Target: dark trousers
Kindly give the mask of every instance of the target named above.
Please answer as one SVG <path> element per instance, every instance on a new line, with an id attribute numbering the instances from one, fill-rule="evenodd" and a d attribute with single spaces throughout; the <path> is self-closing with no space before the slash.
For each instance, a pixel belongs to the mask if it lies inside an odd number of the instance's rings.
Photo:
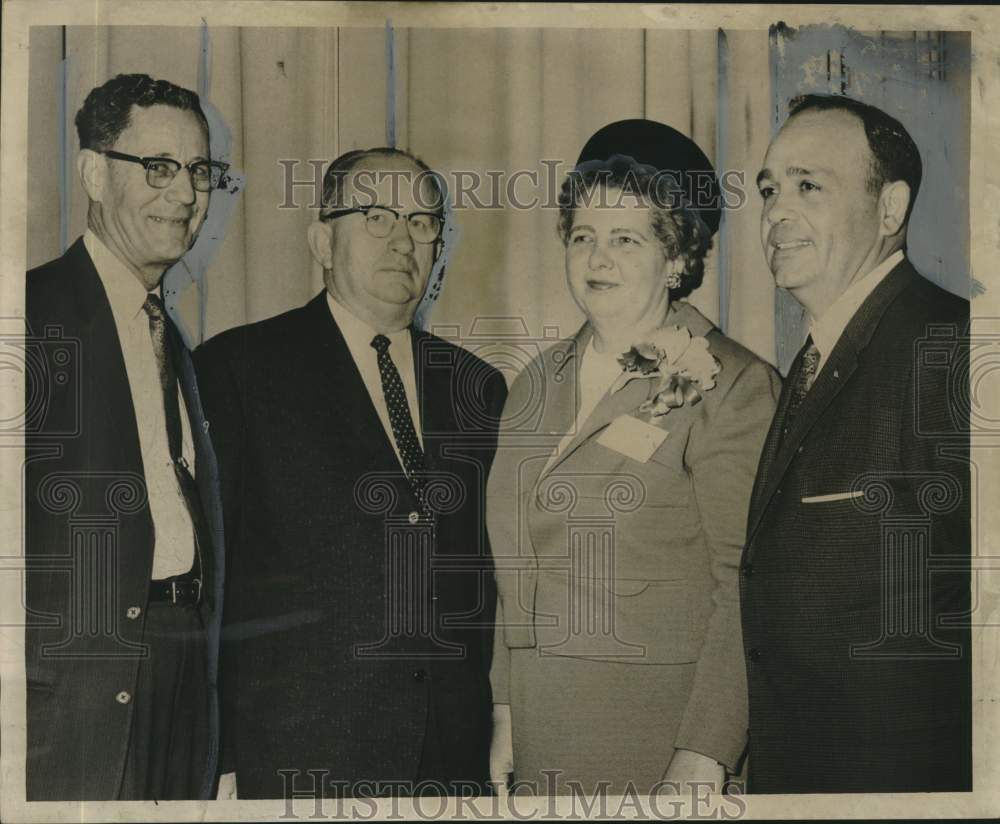
<path id="1" fill-rule="evenodd" d="M 196 607 L 153 602 L 149 604 L 145 629 L 145 642 L 150 648 L 149 657 L 140 664 L 134 700 L 134 717 L 119 800 L 185 800 L 199 798 L 207 760 L 209 736 L 209 703 L 207 687 L 205 633 Z"/>

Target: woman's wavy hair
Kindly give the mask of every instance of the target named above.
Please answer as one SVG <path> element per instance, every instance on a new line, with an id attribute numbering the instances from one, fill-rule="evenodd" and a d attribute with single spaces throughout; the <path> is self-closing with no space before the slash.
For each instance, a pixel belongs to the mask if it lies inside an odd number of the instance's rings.
<path id="1" fill-rule="evenodd" d="M 592 160 L 580 164 L 567 175 L 560 192 L 558 231 L 563 244 L 567 246 L 576 210 L 585 199 L 592 199 L 598 187 L 617 189 L 636 202 L 644 202 L 649 206 L 651 227 L 666 257 L 671 260 L 680 258 L 683 263 L 680 287 L 671 290 L 671 298 L 685 298 L 702 284 L 704 273 L 704 260 L 712 244 L 712 233 L 698 213 L 685 206 L 684 192 L 677 177 L 669 170 L 658 170 L 652 166 L 640 163 L 629 155 L 614 155 L 605 161 Z"/>

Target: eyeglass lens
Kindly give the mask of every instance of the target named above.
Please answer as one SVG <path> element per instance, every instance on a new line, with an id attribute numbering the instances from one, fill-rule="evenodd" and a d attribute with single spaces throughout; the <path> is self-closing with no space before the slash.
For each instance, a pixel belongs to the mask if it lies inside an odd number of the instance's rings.
<path id="1" fill-rule="evenodd" d="M 441 221 L 437 216 L 426 213 L 416 213 L 406 216 L 406 218 L 411 236 L 416 243 L 431 243 L 440 235 Z M 385 238 L 390 234 L 397 220 L 400 216 L 391 210 L 379 207 L 374 207 L 369 209 L 366 215 L 366 227 L 371 235 L 378 238 Z"/>
<path id="2" fill-rule="evenodd" d="M 222 171 L 206 161 L 193 163 L 188 166 L 193 188 L 201 192 L 209 191 L 218 186 Z M 157 188 L 163 188 L 168 187 L 180 170 L 180 165 L 166 160 L 149 162 L 147 169 L 147 181 L 150 186 Z"/>

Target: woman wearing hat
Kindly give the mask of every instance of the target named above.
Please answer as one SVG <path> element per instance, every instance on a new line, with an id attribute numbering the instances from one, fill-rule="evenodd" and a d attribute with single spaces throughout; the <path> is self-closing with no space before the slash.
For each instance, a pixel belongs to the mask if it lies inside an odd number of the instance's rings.
<path id="1" fill-rule="evenodd" d="M 744 749 L 747 721 L 745 676 L 740 629 L 738 578 L 748 505 L 760 452 L 780 392 L 779 378 L 769 366 L 724 335 L 682 298 L 698 287 L 720 214 L 718 186 L 708 161 L 692 141 L 665 125 L 643 120 L 614 123 L 594 135 L 561 190 L 559 223 L 569 290 L 587 319 L 578 333 L 543 352 L 514 380 L 505 409 L 500 443 L 489 481 L 487 519 L 498 584 L 497 636 L 492 671 L 496 720 L 491 770 L 495 781 L 512 766 L 515 780 L 533 782 L 539 795 L 566 793 L 568 781 L 579 782 L 584 793 L 666 792 L 666 781 L 722 780 L 724 769 L 734 773 Z"/>

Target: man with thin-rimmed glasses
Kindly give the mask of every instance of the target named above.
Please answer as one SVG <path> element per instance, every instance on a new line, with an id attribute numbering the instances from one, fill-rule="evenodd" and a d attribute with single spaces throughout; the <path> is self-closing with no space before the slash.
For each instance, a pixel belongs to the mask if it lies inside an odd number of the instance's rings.
<path id="1" fill-rule="evenodd" d="M 86 232 L 63 256 L 27 273 L 28 370 L 25 490 L 28 628 L 26 634 L 28 800 L 143 800 L 208 798 L 214 788 L 218 735 L 215 678 L 221 599 L 221 518 L 213 456 L 189 354 L 165 309 L 160 287 L 164 272 L 187 252 L 205 218 L 212 190 L 221 185 L 227 166 L 210 158 L 208 125 L 196 94 L 166 81 L 138 74 L 118 76 L 90 92 L 75 119 L 81 146 L 76 167 L 89 201 Z"/>
<path id="2" fill-rule="evenodd" d="M 302 308 L 221 334 L 195 352 L 198 376 L 219 459 L 229 561 L 222 663 L 227 746 L 224 782 L 242 798 L 322 797 L 483 791 L 488 779 L 488 750 L 492 723 L 488 674 L 495 594 L 483 518 L 485 482 L 496 446 L 496 427 L 507 392 L 502 375 L 467 351 L 411 326 L 441 244 L 443 193 L 439 181 L 421 161 L 398 149 L 351 151 L 333 162 L 325 175 L 323 207 L 308 231 L 309 250 L 323 269 L 325 289 Z"/>

